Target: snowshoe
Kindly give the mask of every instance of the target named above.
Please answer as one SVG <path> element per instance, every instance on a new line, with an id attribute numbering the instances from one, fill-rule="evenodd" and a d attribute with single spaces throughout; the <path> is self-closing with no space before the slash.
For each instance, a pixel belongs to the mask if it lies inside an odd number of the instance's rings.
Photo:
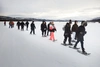
<path id="1" fill-rule="evenodd" d="M 92 53 L 83 52 L 79 50 L 77 50 L 78 52 L 84 55 L 90 55 Z"/>

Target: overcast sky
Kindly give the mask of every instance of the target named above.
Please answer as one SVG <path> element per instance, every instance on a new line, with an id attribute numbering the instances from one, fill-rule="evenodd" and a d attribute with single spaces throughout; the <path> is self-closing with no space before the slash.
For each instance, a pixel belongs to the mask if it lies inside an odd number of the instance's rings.
<path id="1" fill-rule="evenodd" d="M 97 17 L 100 17 L 100 0 L 0 0 L 0 15 L 10 16 L 25 17 L 41 18 L 48 19 L 87 19 L 85 20 Z"/>

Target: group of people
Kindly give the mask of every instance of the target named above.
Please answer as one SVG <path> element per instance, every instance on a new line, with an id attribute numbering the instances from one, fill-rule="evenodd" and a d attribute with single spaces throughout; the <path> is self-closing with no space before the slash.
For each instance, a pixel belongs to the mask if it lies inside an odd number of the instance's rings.
<path id="1" fill-rule="evenodd" d="M 13 28 L 14 27 L 14 23 L 15 22 L 11 21 L 9 23 L 9 28 Z"/>
<path id="2" fill-rule="evenodd" d="M 66 23 L 66 24 L 63 28 L 64 32 L 64 36 L 63 45 L 66 45 L 64 46 L 68 45 L 72 45 L 71 41 L 72 42 L 76 42 L 75 43 L 74 47 L 72 48 L 77 49 L 77 44 L 80 42 L 81 43 L 82 53 L 86 54 L 86 52 L 84 48 L 84 36 L 86 33 L 85 26 L 87 26 L 87 22 L 83 21 L 82 21 L 80 26 L 77 25 L 77 21 L 75 21 L 74 25 L 73 25 L 71 29 L 71 27 L 72 21 L 70 19 L 68 23 Z M 73 39 L 73 41 L 71 37 L 71 36 L 72 32 L 74 36 Z M 69 44 L 66 44 L 67 39 L 68 37 L 68 40 Z M 77 41 L 75 41 L 75 40 L 76 40 Z"/>
<path id="3" fill-rule="evenodd" d="M 54 22 L 47 23 L 49 24 L 47 26 L 45 21 L 43 21 L 41 25 L 42 37 L 44 37 L 49 36 L 49 32 L 50 32 L 50 40 L 55 41 L 56 41 L 54 34 L 55 31 L 57 31 L 55 26 L 54 23 Z"/>
<path id="4" fill-rule="evenodd" d="M 19 30 L 21 26 L 21 30 L 24 31 L 24 26 L 26 26 L 26 30 L 28 30 L 29 22 L 27 20 L 25 24 L 22 20 L 21 23 L 19 20 L 16 25 L 17 25 L 18 29 Z"/>
<path id="5" fill-rule="evenodd" d="M 22 20 L 22 22 L 18 21 L 17 23 L 18 29 L 19 31 L 21 25 L 21 30 L 24 31 L 24 26 L 26 26 L 26 30 L 28 30 L 29 24 L 29 22 L 27 20 L 25 24 Z M 32 34 L 32 31 L 34 35 L 35 33 L 35 28 L 36 28 L 33 20 L 32 23 L 30 25 L 31 29 L 30 34 Z"/>
<path id="6" fill-rule="evenodd" d="M 87 22 L 83 21 L 82 21 L 80 26 L 78 26 L 77 21 L 74 21 L 74 23 L 71 28 L 72 21 L 70 19 L 63 28 L 64 33 L 64 37 L 63 44 L 64 46 L 69 45 L 74 45 L 70 42 L 75 42 L 75 44 L 73 48 L 76 49 L 77 49 L 77 45 L 80 41 L 82 50 L 83 53 L 87 53 L 86 52 L 84 48 L 84 36 L 86 33 L 85 26 L 87 26 Z M 42 21 L 41 25 L 40 26 L 42 34 L 42 37 L 45 37 L 50 35 L 50 40 L 52 41 L 56 41 L 55 37 L 54 32 L 57 31 L 57 30 L 53 21 L 49 23 L 48 24 L 47 26 L 46 21 Z M 19 31 L 20 27 L 21 27 L 22 32 L 24 30 L 24 26 L 26 26 L 26 30 L 28 30 L 29 24 L 29 23 L 27 20 L 25 24 L 22 20 L 21 23 L 19 20 L 16 25 L 17 25 Z M 33 34 L 35 34 L 35 31 L 36 27 L 34 23 L 34 21 L 32 21 L 32 23 L 30 25 L 31 29 L 30 27 L 31 30 L 30 33 L 31 35 L 33 31 Z M 13 24 L 11 20 L 9 23 L 9 24 L 12 28 L 12 25 L 14 25 L 14 22 Z M 68 40 L 68 44 L 66 44 L 67 38 Z M 7 25 L 5 23 L 4 21 L 4 25 Z M 71 36 L 73 33 L 73 37 Z"/>

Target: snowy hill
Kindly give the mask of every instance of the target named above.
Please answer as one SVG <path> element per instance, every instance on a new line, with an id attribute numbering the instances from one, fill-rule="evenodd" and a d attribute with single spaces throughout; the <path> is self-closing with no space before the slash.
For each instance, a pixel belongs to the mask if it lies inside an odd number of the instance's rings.
<path id="1" fill-rule="evenodd" d="M 96 17 L 98 18 L 94 18 L 91 20 L 88 21 L 90 22 L 99 22 L 100 24 L 100 17 Z"/>
<path id="2" fill-rule="evenodd" d="M 9 27 L 7 23 L 7 26 L 4 26 L 2 22 L 0 22 L 0 67 L 100 67 L 100 41 L 99 36 L 100 38 L 100 33 L 99 28 L 100 30 L 100 24 L 98 23 L 89 23 L 87 27 L 86 26 L 87 34 L 85 35 L 85 39 L 84 43 L 86 51 L 91 53 L 91 55 L 87 56 L 81 54 L 77 52 L 77 50 L 72 49 L 67 46 L 65 46 L 61 45 L 61 44 L 63 40 L 63 32 L 62 27 L 67 23 L 55 23 L 56 29 L 57 27 L 57 32 L 55 32 L 55 38 L 58 40 L 55 42 L 53 42 L 49 40 L 49 36 L 47 37 L 42 37 L 40 27 L 41 22 L 35 22 L 36 28 L 36 35 L 31 35 L 29 34 L 30 30 L 26 31 L 26 27 L 24 31 L 17 30 L 16 24 L 14 28 L 10 29 L 7 27 Z M 78 47 L 80 47 L 80 43 L 79 42 Z M 80 26 L 80 23 L 79 24 Z"/>

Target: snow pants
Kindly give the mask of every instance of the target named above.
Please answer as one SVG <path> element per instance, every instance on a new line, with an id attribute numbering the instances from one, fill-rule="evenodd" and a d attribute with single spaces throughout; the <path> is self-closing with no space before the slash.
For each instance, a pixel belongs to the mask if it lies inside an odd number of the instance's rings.
<path id="1" fill-rule="evenodd" d="M 55 40 L 54 33 L 55 32 L 50 32 L 50 40 Z"/>

